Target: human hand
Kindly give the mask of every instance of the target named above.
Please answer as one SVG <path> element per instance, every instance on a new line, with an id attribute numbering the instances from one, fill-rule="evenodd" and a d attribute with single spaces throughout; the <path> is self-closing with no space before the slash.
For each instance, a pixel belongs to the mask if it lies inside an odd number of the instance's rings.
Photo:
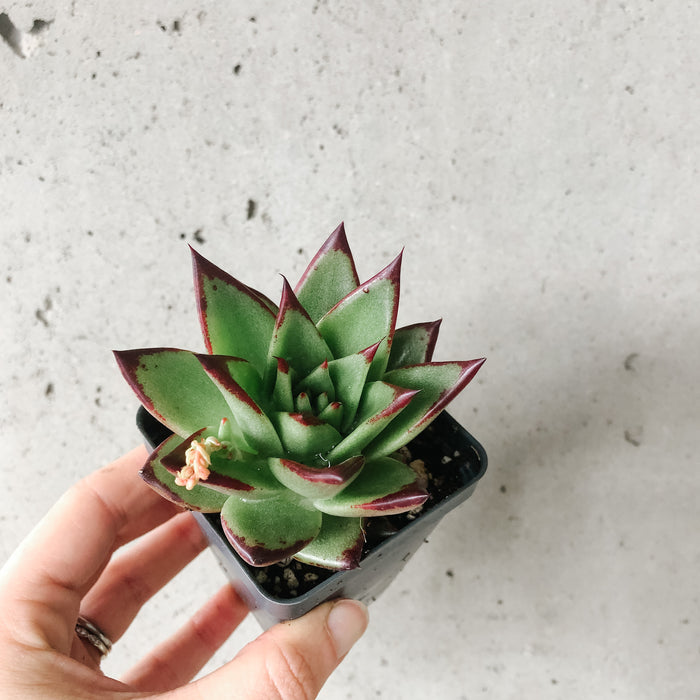
<path id="1" fill-rule="evenodd" d="M 79 482 L 60 499 L 0 571 L 0 694 L 1 698 L 51 699 L 160 697 L 161 693 L 176 699 L 315 698 L 327 678 L 367 627 L 367 609 L 352 600 L 327 603 L 295 621 L 276 625 L 245 647 L 233 660 L 198 681 L 189 682 L 248 613 L 246 608 L 230 586 L 223 587 L 177 634 L 156 648 L 120 681 L 106 677 L 99 669 L 101 652 L 74 631 L 79 614 L 91 621 L 114 643 L 121 637 L 146 600 L 205 548 L 206 542 L 193 518 L 157 495 L 137 477 L 138 468 L 146 459 L 145 449 L 141 447 Z M 128 550 L 112 557 L 119 547 L 141 536 Z"/>

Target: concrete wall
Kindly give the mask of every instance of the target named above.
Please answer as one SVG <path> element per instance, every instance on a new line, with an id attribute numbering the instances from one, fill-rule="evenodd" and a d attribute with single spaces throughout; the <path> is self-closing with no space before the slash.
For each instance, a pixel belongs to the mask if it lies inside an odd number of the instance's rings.
<path id="1" fill-rule="evenodd" d="M 280 271 L 294 280 L 336 223 L 344 219 L 361 276 L 369 277 L 405 246 L 401 322 L 444 317 L 436 360 L 488 356 L 488 363 L 450 410 L 485 444 L 491 468 L 472 500 L 443 523 L 382 600 L 373 605 L 370 631 L 327 685 L 322 698 L 404 698 L 692 698 L 700 693 L 698 661 L 699 317 L 700 10 L 695 3 L 669 2 L 445 2 L 141 2 L 4 2 L 0 48 L 0 229 L 2 244 L 0 379 L 4 487 L 0 500 L 0 553 L 4 559 L 66 487 L 139 441 L 133 422 L 136 401 L 115 367 L 110 349 L 160 345 L 200 349 L 187 242 L 255 288 L 278 297 Z M 148 607 L 105 665 L 115 675 L 184 620 L 224 579 L 207 553 Z M 213 662 L 219 665 L 259 631 L 249 620 Z"/>

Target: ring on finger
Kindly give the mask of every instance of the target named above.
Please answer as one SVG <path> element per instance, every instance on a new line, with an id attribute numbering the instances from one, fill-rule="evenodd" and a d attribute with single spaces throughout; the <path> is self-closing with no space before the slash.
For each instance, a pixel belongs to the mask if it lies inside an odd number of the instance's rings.
<path id="1" fill-rule="evenodd" d="M 99 627 L 83 616 L 78 616 L 75 627 L 75 631 L 80 638 L 85 640 L 98 650 L 101 656 L 106 656 L 112 648 L 112 642 L 102 631 Z"/>

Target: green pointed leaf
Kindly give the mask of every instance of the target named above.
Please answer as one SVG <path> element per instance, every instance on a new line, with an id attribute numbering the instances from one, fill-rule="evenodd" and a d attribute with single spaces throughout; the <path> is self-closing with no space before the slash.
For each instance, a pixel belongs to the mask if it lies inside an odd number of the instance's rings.
<path id="1" fill-rule="evenodd" d="M 356 353 L 380 341 L 369 374 L 369 379 L 379 379 L 386 368 L 393 336 L 398 308 L 401 254 L 392 263 L 370 280 L 354 290 L 344 298 L 317 322 L 318 329 L 331 350 L 335 359 Z"/>
<path id="2" fill-rule="evenodd" d="M 326 402 L 322 399 L 327 395 L 323 394 L 319 398 L 319 405 L 320 409 L 318 416 L 321 420 L 333 426 L 336 430 L 340 430 L 344 413 L 344 408 L 343 404 L 336 402 L 329 403 L 322 405 Z"/>
<path id="3" fill-rule="evenodd" d="M 314 467 L 292 460 L 284 458 L 270 458 L 269 463 L 272 472 L 282 484 L 296 493 L 309 499 L 329 498 L 338 494 L 354 480 L 360 472 L 364 464 L 364 458 L 360 456 L 349 459 L 341 463 L 322 467 Z"/>
<path id="4" fill-rule="evenodd" d="M 307 268 L 295 289 L 295 293 L 313 321 L 316 322 L 338 302 L 359 285 L 359 281 L 342 222 L 320 249 Z"/>
<path id="5" fill-rule="evenodd" d="M 391 454 L 407 443 L 430 424 L 444 408 L 474 377 L 485 360 L 481 359 L 463 362 L 451 362 L 429 363 L 393 370 L 387 373 L 384 380 L 403 387 L 420 390 L 409 406 L 368 446 L 364 453 L 368 458 Z"/>
<path id="6" fill-rule="evenodd" d="M 343 406 L 342 432 L 347 432 L 355 417 L 371 365 L 380 344 L 377 343 L 357 353 L 328 363 L 329 374 L 334 385 L 336 401 L 340 402 Z"/>
<path id="7" fill-rule="evenodd" d="M 199 361 L 217 386 L 224 387 L 231 381 L 239 388 L 235 390 L 243 392 L 260 407 L 264 399 L 263 383 L 261 376 L 252 364 L 246 360 L 238 357 L 218 355 L 197 354 Z"/>
<path id="8" fill-rule="evenodd" d="M 225 503 L 221 511 L 222 528 L 228 540 L 244 561 L 253 566 L 265 566 L 292 556 L 309 544 L 320 533 L 322 517 L 321 513 L 309 507 L 308 503 L 288 490 L 266 499 L 249 500 L 232 496 Z"/>
<path id="9" fill-rule="evenodd" d="M 299 413 L 312 413 L 312 407 L 311 400 L 309 396 L 306 392 L 300 392 L 297 396 L 295 402 L 295 411 Z"/>
<path id="10" fill-rule="evenodd" d="M 335 391 L 333 381 L 331 378 L 328 363 L 329 362 L 325 361 L 299 382 L 298 389 L 302 390 L 315 396 L 323 393 L 327 394 L 330 401 L 335 400 Z"/>
<path id="11" fill-rule="evenodd" d="M 353 569 L 359 566 L 365 539 L 362 523 L 362 518 L 346 517 L 335 517 L 324 513 L 320 533 L 312 542 L 294 556 L 296 560 L 313 565 L 335 570 L 346 570 Z"/>
<path id="12" fill-rule="evenodd" d="M 382 431 L 409 403 L 418 392 L 410 389 L 406 389 L 383 382 L 372 382 L 366 385 L 358 410 L 357 425 L 328 455 L 328 459 L 333 462 L 342 461 L 354 455 L 361 454 L 366 445 Z"/>
<path id="13" fill-rule="evenodd" d="M 269 346 L 275 322 L 274 304 L 262 294 L 246 286 L 192 250 L 196 292 L 200 321 L 208 353 L 239 357 L 247 360 L 262 374 L 266 368 Z"/>
<path id="14" fill-rule="evenodd" d="M 251 397 L 248 391 L 252 390 L 259 396 L 261 383 L 260 376 L 246 360 L 217 355 L 197 355 L 197 358 L 210 378 L 219 389 L 244 436 L 246 443 L 259 453 L 267 454 L 281 452 L 282 446 L 274 427 L 265 413 Z"/>
<path id="15" fill-rule="evenodd" d="M 399 514 L 423 504 L 429 495 L 418 485 L 418 476 L 414 470 L 404 463 L 389 457 L 381 457 L 367 462 L 358 477 L 346 488 L 333 498 L 314 501 L 314 506 L 324 513 L 344 517 Z"/>
<path id="16" fill-rule="evenodd" d="M 222 418 L 233 418 L 230 409 L 220 392 L 203 369 L 195 354 L 184 350 L 165 348 L 154 348 L 114 352 L 122 373 L 146 409 L 174 432 L 184 437 L 207 425 L 217 426 Z"/>
<path id="17" fill-rule="evenodd" d="M 161 461 L 163 456 L 170 453 L 184 441 L 180 436 L 173 434 L 151 453 L 139 474 L 147 484 L 163 497 L 186 508 L 202 512 L 219 512 L 223 506 L 227 497 L 209 488 L 199 485 L 190 490 L 175 484 L 175 476 L 164 467 Z"/>
<path id="18" fill-rule="evenodd" d="M 331 356 L 330 350 L 318 330 L 296 298 L 286 279 L 284 279 L 283 293 L 270 347 L 268 361 L 271 371 L 275 371 L 275 358 L 283 357 L 299 376 L 305 376 Z"/>
<path id="19" fill-rule="evenodd" d="M 330 402 L 328 394 L 324 392 L 318 395 L 316 401 L 316 412 L 323 421 L 329 422 L 326 417 L 322 415 L 323 411 L 329 406 Z M 339 423 L 331 422 L 332 425 L 338 430 L 340 426 Z"/>
<path id="20" fill-rule="evenodd" d="M 437 321 L 420 323 L 396 329 L 387 366 L 387 371 L 406 366 L 431 362 L 441 321 Z"/>
<path id="21" fill-rule="evenodd" d="M 284 358 L 275 358 L 277 362 L 277 368 L 273 392 L 273 404 L 279 410 L 291 412 L 294 410 L 293 383 L 292 371 Z"/>
<path id="22" fill-rule="evenodd" d="M 336 429 L 311 414 L 303 413 L 295 413 L 280 412 L 270 415 L 272 419 L 285 450 L 292 459 L 324 454 L 340 441 L 341 435 Z"/>

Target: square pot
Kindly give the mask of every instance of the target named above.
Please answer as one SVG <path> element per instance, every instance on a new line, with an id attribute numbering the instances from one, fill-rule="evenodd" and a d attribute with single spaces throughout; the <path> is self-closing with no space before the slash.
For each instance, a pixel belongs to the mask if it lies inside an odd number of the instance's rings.
<path id="1" fill-rule="evenodd" d="M 487 459 L 484 449 L 467 431 L 448 414 L 443 411 L 433 423 L 407 446 L 413 459 L 422 459 L 433 478 L 428 488 L 432 496 L 414 517 L 401 515 L 369 520 L 381 522 L 383 530 L 396 530 L 391 535 L 372 533 L 372 527 L 368 528 L 368 542 L 359 567 L 348 571 L 331 572 L 308 565 L 300 565 L 309 577 L 318 576 L 318 581 L 294 597 L 272 594 L 268 587 L 259 581 L 262 577 L 282 577 L 301 573 L 275 565 L 264 567 L 265 572 L 244 562 L 229 544 L 221 528 L 219 514 L 193 513 L 216 556 L 240 596 L 246 603 L 264 630 L 278 622 L 299 617 L 327 600 L 340 597 L 357 599 L 369 605 L 391 582 L 444 516 L 472 495 L 478 481 L 486 471 Z M 172 433 L 141 407 L 137 414 L 137 425 L 152 450 Z"/>

